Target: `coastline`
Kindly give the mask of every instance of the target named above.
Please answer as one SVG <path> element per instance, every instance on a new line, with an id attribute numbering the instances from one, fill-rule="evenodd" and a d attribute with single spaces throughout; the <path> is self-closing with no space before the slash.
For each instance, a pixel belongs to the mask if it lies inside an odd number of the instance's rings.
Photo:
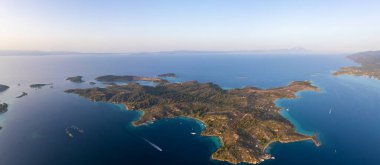
<path id="1" fill-rule="evenodd" d="M 288 134 L 283 134 L 280 136 L 274 136 L 265 141 L 265 136 L 259 147 L 260 139 L 256 145 L 257 150 L 255 151 L 250 148 L 246 149 L 247 145 L 240 145 L 240 149 L 238 144 L 231 148 L 230 146 L 241 141 L 233 140 L 240 136 L 232 131 L 227 134 L 223 134 L 223 130 L 219 131 L 213 129 L 207 121 L 214 121 L 214 118 L 208 120 L 208 118 L 199 118 L 195 115 L 185 114 L 159 116 L 152 115 L 150 111 L 145 111 L 146 107 L 142 106 L 136 106 L 127 101 L 120 99 L 111 99 L 107 103 L 116 104 L 122 109 L 139 112 L 135 119 L 130 122 L 132 127 L 146 126 L 154 123 L 158 120 L 167 119 L 184 118 L 194 120 L 199 123 L 203 129 L 200 131 L 200 135 L 204 137 L 212 137 L 212 141 L 216 144 L 216 150 L 211 153 L 211 159 L 221 161 L 225 161 L 234 164 L 245 162 L 246 163 L 256 164 L 272 158 L 271 155 L 265 152 L 267 146 L 277 141 L 284 143 L 306 140 L 312 140 L 319 147 L 319 143 L 314 136 L 309 136 L 298 133 L 294 128 L 291 121 L 285 122 L 286 118 L 279 120 L 283 122 L 284 126 L 280 125 L 276 128 L 287 130 Z M 279 112 L 282 108 L 275 103 L 282 98 L 295 99 L 300 97 L 299 95 L 301 91 L 310 91 L 319 92 L 319 88 L 314 86 L 308 81 L 291 81 L 287 86 L 281 87 L 283 86 L 268 89 L 250 88 L 237 89 L 226 94 L 232 95 L 237 99 L 244 102 L 247 97 L 239 97 L 235 92 L 241 92 L 247 94 L 257 93 L 264 98 L 269 97 L 263 101 L 269 102 L 263 105 L 272 110 L 273 115 L 280 117 Z M 73 89 L 71 90 L 67 90 L 68 93 L 75 93 L 91 99 L 92 101 L 97 100 L 101 102 L 107 102 L 101 97 L 91 97 L 93 92 L 91 89 Z M 182 83 L 180 90 L 184 87 L 198 87 L 198 82 L 193 81 Z M 211 83 L 204 83 L 205 87 L 212 91 L 224 90 Z M 234 157 L 233 154 L 240 151 L 243 157 Z M 138 88 L 140 85 L 133 84 L 126 87 L 134 88 Z M 258 132 L 250 132 L 253 136 L 261 132 L 258 129 Z M 248 119 L 244 120 L 246 124 L 253 120 Z M 217 119 L 226 120 L 225 116 Z M 139 107 L 145 109 L 138 111 Z M 231 154 L 229 151 L 235 151 Z M 157 113 L 160 111 L 155 111 L 153 112 Z M 176 83 L 174 87 L 178 86 Z M 234 121 L 241 121 L 238 119 Z M 98 90 L 96 87 L 94 90 Z M 251 106 L 247 106 L 248 109 Z M 239 110 L 233 109 L 239 112 Z M 277 130 L 275 127 L 273 130 Z M 256 146 L 250 146 L 254 148 Z"/>
<path id="2" fill-rule="evenodd" d="M 214 157 L 214 153 L 220 148 L 223 146 L 223 142 L 222 137 L 215 135 L 210 135 L 204 134 L 206 127 L 205 123 L 200 120 L 200 119 L 192 117 L 184 116 L 177 116 L 179 117 L 165 118 L 166 119 L 172 119 L 189 120 L 193 121 L 199 125 L 201 129 L 199 133 L 200 137 L 202 137 L 209 138 L 213 144 L 214 148 L 215 146 L 214 150 L 211 155 L 210 160 L 215 161 L 228 162 L 228 161 L 220 159 Z M 125 111 L 137 112 L 138 113 L 136 118 L 131 121 L 130 126 L 133 128 L 137 128 L 143 126 L 149 126 L 156 123 L 154 121 L 141 124 L 136 124 L 135 122 L 139 120 L 144 115 L 144 111 L 140 110 L 138 110 L 128 109 L 127 105 L 122 103 L 110 103 L 104 102 L 104 103 L 116 106 L 120 108 L 120 110 Z M 161 119 L 159 120 L 163 120 L 165 119 Z"/>
<path id="3" fill-rule="evenodd" d="M 308 131 L 303 129 L 299 123 L 285 110 L 281 103 L 283 101 L 297 99 L 301 98 L 302 93 L 308 90 L 304 90 L 295 93 L 296 98 L 280 98 L 274 101 L 274 103 L 279 110 L 278 113 L 293 125 L 296 132 L 302 135 L 305 135 L 306 137 L 302 139 L 285 141 L 281 140 L 274 140 L 267 143 L 263 149 L 263 152 L 267 154 L 258 162 L 245 162 L 251 164 L 260 164 L 266 160 L 271 159 L 270 150 L 267 149 L 272 145 L 278 142 L 283 144 L 296 142 L 303 141 L 310 141 L 317 147 L 322 145 L 318 138 L 318 134 L 312 131 Z M 204 134 L 204 130 L 207 128 L 204 122 L 197 118 L 185 116 L 177 116 L 179 117 L 165 118 L 168 119 L 175 119 L 192 120 L 196 122 L 201 128 L 200 134 L 202 137 L 206 137 L 210 138 L 216 147 L 215 150 L 211 155 L 210 160 L 213 161 L 227 162 L 233 164 L 238 164 L 243 162 L 239 162 L 235 163 L 214 157 L 214 153 L 223 146 L 223 142 L 222 137 L 216 135 L 212 135 Z M 144 111 L 138 110 L 128 109 L 127 105 L 120 103 L 110 103 L 118 106 L 122 106 L 123 110 L 134 111 L 138 112 L 138 117 L 131 122 L 131 126 L 136 128 L 142 126 L 148 126 L 155 123 L 154 121 L 141 124 L 135 124 L 135 122 L 139 120 L 144 115 Z M 320 92 L 319 87 L 317 85 L 318 92 Z M 283 114 L 286 113 L 286 115 Z"/>
<path id="4" fill-rule="evenodd" d="M 302 127 L 298 122 L 297 120 L 292 117 L 285 107 L 281 104 L 283 100 L 284 101 L 287 101 L 293 99 L 297 99 L 302 97 L 302 93 L 307 91 L 300 91 L 296 93 L 296 98 L 290 98 L 292 99 L 286 98 L 280 98 L 275 101 L 276 108 L 277 107 L 281 109 L 278 112 L 278 113 L 292 124 L 296 132 L 297 133 L 307 136 L 306 138 L 292 141 L 287 141 L 275 140 L 271 141 L 265 146 L 263 150 L 264 152 L 269 154 L 270 153 L 270 149 L 267 149 L 273 144 L 277 142 L 282 143 L 289 143 L 301 141 L 311 141 L 315 144 L 314 145 L 318 147 L 322 145 L 322 144 L 319 139 L 317 133 L 313 131 L 309 131 L 302 128 Z M 320 86 L 316 86 L 318 87 L 319 90 L 320 88 Z"/>

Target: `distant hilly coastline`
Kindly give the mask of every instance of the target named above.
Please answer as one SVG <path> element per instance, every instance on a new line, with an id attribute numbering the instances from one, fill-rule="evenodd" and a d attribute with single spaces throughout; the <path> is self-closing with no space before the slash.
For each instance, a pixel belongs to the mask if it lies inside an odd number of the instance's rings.
<path id="1" fill-rule="evenodd" d="M 83 54 L 79 52 L 63 51 L 47 51 L 29 50 L 0 50 L 0 56 L 35 56 L 52 55 L 66 55 L 79 54 Z"/>
<path id="2" fill-rule="evenodd" d="M 254 50 L 241 50 L 221 51 L 211 51 L 213 50 L 208 51 L 188 50 L 165 51 L 152 52 L 148 52 L 134 53 L 132 54 L 141 55 L 150 55 L 154 54 L 161 55 L 174 55 L 179 54 L 183 55 L 202 54 L 213 55 L 213 54 L 217 55 L 224 54 L 230 54 L 249 55 L 253 55 L 258 54 L 262 55 L 269 54 L 296 54 L 294 55 L 301 54 L 320 54 L 320 52 L 317 52 L 303 48 L 291 48 L 289 49 L 282 49 Z"/>
<path id="3" fill-rule="evenodd" d="M 315 52 L 307 49 L 301 48 L 292 48 L 288 49 L 279 49 L 257 50 L 247 50 L 225 51 L 211 51 L 185 50 L 166 51 L 148 52 L 111 52 L 86 52 L 64 51 L 50 51 L 28 50 L 0 50 L 0 56 L 37 56 L 60 55 L 79 55 L 100 54 L 98 55 L 105 54 L 128 55 L 175 55 L 179 54 L 183 55 L 204 54 L 210 55 L 231 54 L 249 55 L 256 54 L 261 54 L 259 55 L 267 54 L 296 54 L 294 55 L 301 54 L 320 54 L 320 52 Z"/>
<path id="4" fill-rule="evenodd" d="M 347 56 L 347 58 L 355 62 L 361 66 L 354 66 L 342 67 L 339 71 L 332 73 L 335 75 L 343 75 L 343 74 L 359 76 L 366 76 L 375 78 L 380 80 L 380 51 L 369 51 L 365 52 L 361 52 Z"/>

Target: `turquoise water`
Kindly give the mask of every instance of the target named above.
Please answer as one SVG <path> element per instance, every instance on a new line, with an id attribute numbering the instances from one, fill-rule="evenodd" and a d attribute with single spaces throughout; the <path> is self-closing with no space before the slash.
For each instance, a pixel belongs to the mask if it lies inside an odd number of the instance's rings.
<path id="1" fill-rule="evenodd" d="M 358 164 L 375 165 L 380 164 L 380 142 L 380 109 L 380 81 L 364 77 L 344 76 L 331 76 L 331 72 L 341 67 L 354 64 L 341 56 L 295 56 L 281 55 L 259 56 L 235 55 L 231 56 L 195 54 L 183 56 L 148 55 L 140 56 L 92 55 L 84 56 L 66 56 L 0 57 L 0 83 L 10 85 L 10 89 L 0 95 L 0 100 L 10 104 L 9 112 L 0 115 L 0 125 L 4 127 L 0 132 L 0 165 L 48 164 L 69 165 L 84 164 L 158 164 L 175 165 L 182 164 L 218 165 L 227 163 L 210 160 L 210 156 L 220 145 L 217 138 L 198 136 L 204 128 L 198 121 L 186 118 L 165 119 L 140 127 L 132 127 L 131 122 L 138 119 L 141 112 L 125 110 L 123 106 L 104 103 L 92 102 L 78 96 L 64 93 L 64 89 L 92 87 L 87 83 L 76 84 L 64 80 L 69 76 L 82 75 L 86 81 L 94 81 L 95 77 L 105 74 L 155 76 L 162 73 L 174 72 L 178 75 L 178 79 L 169 79 L 174 82 L 193 80 L 204 82 L 213 82 L 226 89 L 253 86 L 264 88 L 283 86 L 294 80 L 310 80 L 320 88 L 322 92 L 298 92 L 299 99 L 281 99 L 276 103 L 285 110 L 280 113 L 292 122 L 299 133 L 312 134 L 317 133 L 322 143 L 322 147 L 315 147 L 311 141 L 283 144 L 275 143 L 271 145 L 269 151 L 276 159 L 262 163 L 271 165 L 282 164 Z M 72 125 L 83 128 L 84 133 L 69 139 L 64 129 Z M 27 87 L 33 83 L 53 83 L 53 88 L 45 87 L 37 90 Z M 23 92 L 27 92 L 28 96 L 18 99 L 14 98 Z M 145 139 L 163 150 L 158 150 L 143 139 Z M 94 86 L 105 86 L 98 83 Z M 196 131 L 196 136 L 190 133 Z M 155 85 L 148 83 L 144 85 Z"/>

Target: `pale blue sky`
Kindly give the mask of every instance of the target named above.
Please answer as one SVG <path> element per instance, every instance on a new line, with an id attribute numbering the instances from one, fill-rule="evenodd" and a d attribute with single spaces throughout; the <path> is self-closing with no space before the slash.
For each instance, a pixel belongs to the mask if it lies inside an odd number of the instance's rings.
<path id="1" fill-rule="evenodd" d="M 278 49 L 298 47 L 319 51 L 332 52 L 350 52 L 380 49 L 380 0 L 374 0 L 185 0 L 136 0 L 132 1 L 102 0 L 0 0 L 0 49 L 45 50 L 63 50 L 93 52 L 129 52 L 179 50 L 239 50 Z"/>

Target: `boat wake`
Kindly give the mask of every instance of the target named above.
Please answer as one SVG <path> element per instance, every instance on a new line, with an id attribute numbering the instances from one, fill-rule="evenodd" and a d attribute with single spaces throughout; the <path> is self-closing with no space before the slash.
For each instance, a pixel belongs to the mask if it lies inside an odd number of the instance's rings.
<path id="1" fill-rule="evenodd" d="M 160 147 L 155 144 L 144 138 L 142 138 L 143 140 L 156 149 L 161 152 L 163 151 Z"/>

